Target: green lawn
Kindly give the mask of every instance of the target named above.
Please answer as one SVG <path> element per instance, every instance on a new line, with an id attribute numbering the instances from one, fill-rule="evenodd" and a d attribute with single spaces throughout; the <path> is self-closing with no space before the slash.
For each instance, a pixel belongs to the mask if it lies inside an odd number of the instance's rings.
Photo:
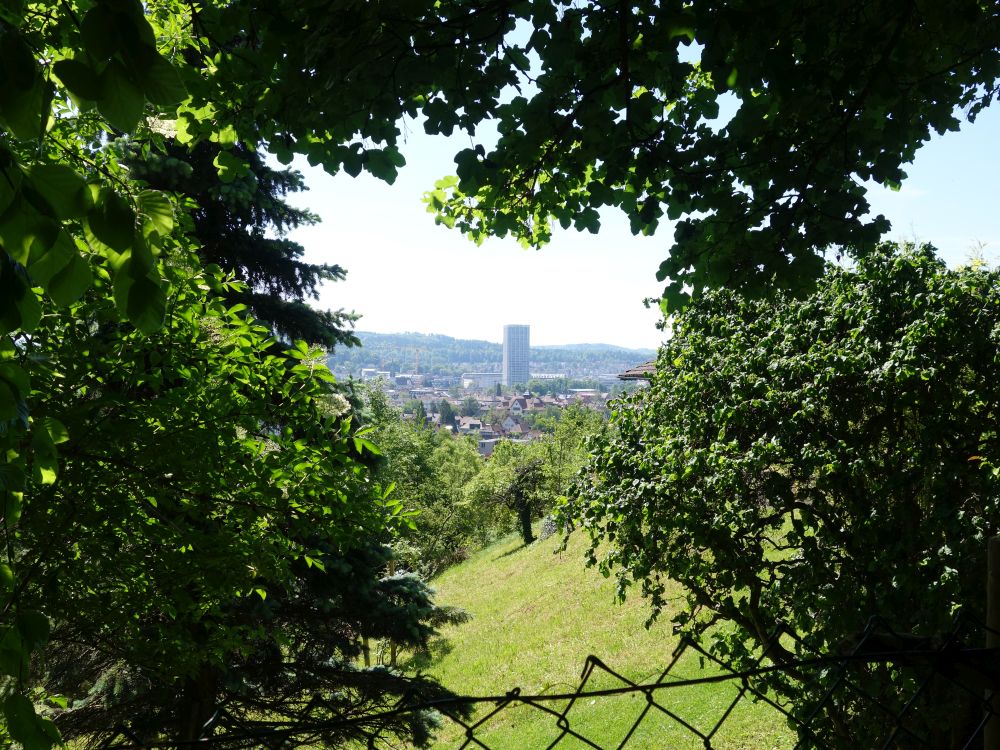
<path id="1" fill-rule="evenodd" d="M 637 595 L 623 605 L 614 603 L 614 583 L 583 564 L 584 539 L 576 538 L 565 552 L 557 553 L 559 538 L 553 537 L 525 548 L 517 537 L 504 540 L 433 580 L 439 603 L 460 606 L 474 615 L 470 622 L 444 630 L 423 667 L 450 688 L 463 695 L 497 695 L 519 686 L 523 694 L 566 693 L 575 691 L 587 655 L 592 654 L 632 681 L 653 682 L 670 660 L 677 641 L 669 628 L 669 612 L 651 630 L 644 627 L 648 608 Z M 604 748 L 617 748 L 646 703 L 643 694 L 587 699 L 574 705 L 568 715 L 570 727 Z M 795 743 L 777 711 L 766 705 L 742 701 L 711 742 L 714 748 L 766 750 L 789 748 Z M 505 709 L 475 733 L 486 746 L 497 750 L 523 750 L 546 747 L 561 733 L 554 718 L 525 705 Z M 655 699 L 706 734 L 725 711 L 737 691 L 731 682 L 658 691 Z M 650 711 L 625 746 L 628 750 L 705 747 L 700 739 L 661 712 Z M 435 748 L 460 748 L 464 740 L 461 730 L 446 720 Z M 685 658 L 672 673 L 678 677 L 707 676 L 713 672 L 700 670 L 697 657 Z M 597 674 L 588 684 L 588 689 L 622 686 L 622 682 L 607 674 Z M 557 745 L 562 750 L 587 746 L 568 736 Z M 547 704 L 559 712 L 565 704 Z"/>

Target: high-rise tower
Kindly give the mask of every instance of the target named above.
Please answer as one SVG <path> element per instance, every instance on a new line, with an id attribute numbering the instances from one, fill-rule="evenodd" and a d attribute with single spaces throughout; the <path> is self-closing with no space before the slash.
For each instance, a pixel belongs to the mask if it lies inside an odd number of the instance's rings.
<path id="1" fill-rule="evenodd" d="M 530 327 L 526 325 L 504 325 L 502 368 L 502 383 L 507 386 L 528 384 L 529 376 L 529 333 Z"/>

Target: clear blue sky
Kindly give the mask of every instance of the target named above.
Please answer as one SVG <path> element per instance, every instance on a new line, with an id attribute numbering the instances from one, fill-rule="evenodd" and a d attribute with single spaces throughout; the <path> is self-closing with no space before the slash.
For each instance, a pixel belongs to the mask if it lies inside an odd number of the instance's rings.
<path id="1" fill-rule="evenodd" d="M 357 328 L 371 331 L 440 333 L 456 337 L 500 341 L 504 323 L 529 323 L 532 344 L 603 343 L 654 348 L 663 336 L 656 328 L 658 310 L 646 310 L 641 300 L 661 292 L 654 275 L 670 244 L 673 228 L 665 224 L 655 237 L 632 237 L 626 221 L 616 212 L 606 212 L 600 235 L 556 230 L 551 244 L 539 251 L 522 249 L 514 240 L 490 240 L 479 248 L 455 231 L 436 226 L 420 199 L 438 177 L 454 173 L 453 154 L 470 143 L 467 138 L 430 138 L 411 125 L 404 150 L 408 163 L 392 187 L 367 176 L 330 175 L 299 162 L 310 190 L 291 199 L 294 204 L 308 207 L 322 218 L 322 224 L 295 231 L 291 237 L 304 245 L 309 262 L 337 263 L 348 270 L 347 280 L 324 287 L 318 307 L 352 309 L 363 316 Z M 873 212 L 885 214 L 893 224 L 891 239 L 928 241 L 936 245 L 949 263 L 962 263 L 978 243 L 985 243 L 984 256 L 993 263 L 1000 261 L 1000 107 L 996 105 L 958 133 L 934 139 L 920 150 L 899 193 L 877 188 L 869 194 Z"/>

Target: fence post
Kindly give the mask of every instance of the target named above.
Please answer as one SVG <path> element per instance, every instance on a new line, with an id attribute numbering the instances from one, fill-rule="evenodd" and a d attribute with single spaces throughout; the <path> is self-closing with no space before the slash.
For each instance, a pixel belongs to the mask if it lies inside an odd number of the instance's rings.
<path id="1" fill-rule="evenodd" d="M 992 536 L 988 542 L 988 562 L 986 622 L 988 629 L 986 643 L 988 649 L 1000 648 L 1000 536 Z M 1000 750 L 1000 694 L 995 689 L 997 685 L 989 685 L 986 694 L 987 704 L 990 715 L 984 728 L 984 750 Z"/>

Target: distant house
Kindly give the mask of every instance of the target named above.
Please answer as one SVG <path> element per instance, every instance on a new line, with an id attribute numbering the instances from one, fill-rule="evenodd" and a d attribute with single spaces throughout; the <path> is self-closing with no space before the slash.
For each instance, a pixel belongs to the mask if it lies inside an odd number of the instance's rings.
<path id="1" fill-rule="evenodd" d="M 643 380 L 647 381 L 651 380 L 656 371 L 656 359 L 629 369 L 619 374 L 618 378 L 622 380 Z"/>
<path id="2" fill-rule="evenodd" d="M 481 431 L 483 427 L 481 419 L 477 417 L 464 416 L 459 418 L 458 427 L 459 432 L 464 434 L 473 431 Z"/>
<path id="3" fill-rule="evenodd" d="M 520 416 L 528 409 L 528 404 L 527 399 L 523 396 L 513 396 L 506 405 L 511 415 Z"/>
<path id="4" fill-rule="evenodd" d="M 508 430 L 508 434 L 512 437 L 527 437 L 531 431 L 526 425 L 520 423 L 516 423 Z"/>
<path id="5" fill-rule="evenodd" d="M 479 454 L 487 458 L 491 455 L 495 447 L 501 440 L 493 438 L 495 439 L 480 439 L 477 445 Z"/>

